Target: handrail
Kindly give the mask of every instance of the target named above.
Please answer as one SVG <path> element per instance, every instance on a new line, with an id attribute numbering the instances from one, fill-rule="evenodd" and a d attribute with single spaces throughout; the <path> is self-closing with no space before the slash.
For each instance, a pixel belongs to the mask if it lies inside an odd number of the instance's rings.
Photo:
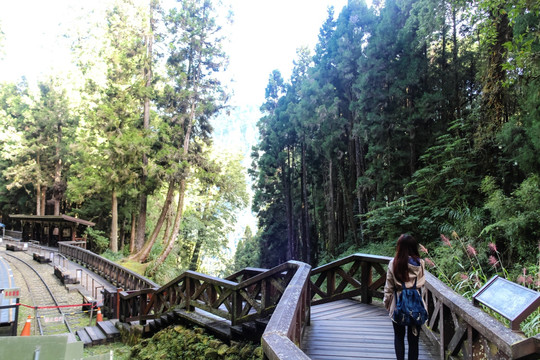
<path id="1" fill-rule="evenodd" d="M 273 312 L 298 268 L 296 262 L 287 262 L 265 272 L 250 277 L 239 283 L 206 275 L 192 271 L 187 271 L 163 286 L 151 291 L 120 292 L 120 310 L 119 317 L 121 321 L 130 321 L 151 319 L 177 307 L 186 309 L 197 308 L 212 313 L 230 321 L 234 325 L 265 316 Z"/>
<path id="2" fill-rule="evenodd" d="M 356 296 L 361 296 L 362 303 L 371 303 L 373 297 L 382 298 L 384 294 L 380 291 L 384 286 L 386 278 L 386 271 L 382 266 L 387 264 L 392 259 L 389 257 L 372 255 L 357 253 L 318 267 L 312 270 L 311 274 L 312 300 L 312 305 L 320 304 L 353 297 Z M 379 277 L 373 279 L 374 275 Z"/>
<path id="3" fill-rule="evenodd" d="M 306 263 L 290 261 L 269 270 L 248 268 L 223 279 L 189 271 L 160 288 L 151 281 L 89 251 L 65 244 L 59 244 L 60 253 L 94 267 L 110 278 L 116 270 L 124 275 L 114 278 L 127 280 L 125 288 L 130 290 L 119 293 L 121 318 L 143 320 L 153 318 L 176 306 L 187 308 L 197 307 L 230 319 L 233 325 L 273 313 L 262 337 L 263 350 L 266 358 L 271 360 L 286 359 L 310 359 L 299 347 L 304 326 L 309 323 L 310 305 L 359 296 L 364 303 L 371 303 L 373 297 L 382 299 L 386 273 L 383 267 L 392 258 L 365 254 L 354 254 L 313 269 Z M 429 319 L 422 329 L 430 339 L 438 343 L 441 358 L 460 355 L 466 359 L 490 357 L 515 359 L 526 358 L 540 353 L 540 335 L 529 338 L 512 331 L 459 295 L 426 270 L 426 284 L 423 296 L 428 308 Z M 140 285 L 138 289 L 129 289 L 133 285 Z"/>
<path id="4" fill-rule="evenodd" d="M 310 313 L 310 286 L 309 282 L 311 266 L 307 264 L 299 262 L 294 262 L 298 268 L 294 276 L 287 287 L 272 316 L 262 336 L 262 344 L 265 358 L 272 360 L 285 359 L 292 359 L 307 360 L 311 359 L 296 345 L 300 344 L 302 335 L 305 325 L 309 325 Z"/>
<path id="5" fill-rule="evenodd" d="M 423 296 L 428 308 L 429 318 L 423 329 L 430 339 L 439 344 L 439 352 L 444 360 L 447 355 L 456 356 L 460 354 L 464 359 L 481 358 L 499 358 L 518 359 L 540 353 L 540 335 L 526 339 L 522 334 L 514 332 L 458 294 L 426 270 L 426 284 Z M 362 254 L 355 254 L 313 269 L 311 273 L 311 281 L 313 296 L 312 305 L 348 298 L 360 295 L 362 303 L 371 303 L 373 297 L 382 298 L 384 294 L 379 290 L 384 286 L 386 278 L 386 270 L 381 266 L 388 263 L 391 258 Z"/>
<path id="6" fill-rule="evenodd" d="M 120 288 L 132 290 L 137 290 L 147 288 L 159 287 L 160 286 L 147 278 L 90 251 L 76 246 L 60 242 L 59 243 L 59 253 L 90 268 L 107 279 Z"/>
<path id="7" fill-rule="evenodd" d="M 228 280 L 239 282 L 250 278 L 263 272 L 268 271 L 268 269 L 248 267 L 226 277 L 225 279 Z"/>
<path id="8" fill-rule="evenodd" d="M 492 358 L 502 358 L 517 359 L 535 354 L 540 354 L 540 336 L 527 338 L 521 333 L 513 331 L 500 322 L 472 304 L 472 302 L 459 295 L 437 278 L 426 271 L 426 291 L 424 295 L 428 308 L 429 318 L 424 330 L 429 337 L 438 343 L 441 357 L 447 354 L 454 356 L 462 353 L 466 359 L 479 358 L 488 358 L 488 351 Z"/>

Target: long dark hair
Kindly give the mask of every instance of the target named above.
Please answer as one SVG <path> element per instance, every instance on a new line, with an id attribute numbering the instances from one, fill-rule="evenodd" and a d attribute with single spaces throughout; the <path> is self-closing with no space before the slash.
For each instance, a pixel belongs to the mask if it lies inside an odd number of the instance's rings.
<path id="1" fill-rule="evenodd" d="M 413 258 L 419 262 L 420 257 L 418 249 L 418 244 L 415 238 L 408 234 L 402 234 L 399 238 L 397 242 L 396 254 L 394 258 L 393 269 L 395 278 L 399 281 L 407 282 L 409 279 L 408 265 L 409 257 Z"/>

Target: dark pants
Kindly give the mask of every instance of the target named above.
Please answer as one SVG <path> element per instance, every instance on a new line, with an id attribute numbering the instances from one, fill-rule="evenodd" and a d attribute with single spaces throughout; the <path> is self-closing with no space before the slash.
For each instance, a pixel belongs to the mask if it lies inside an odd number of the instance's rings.
<path id="1" fill-rule="evenodd" d="M 414 335 L 413 330 L 413 326 L 405 327 L 407 326 L 398 325 L 392 321 L 394 330 L 394 343 L 396 356 L 397 360 L 404 360 L 405 350 L 405 346 L 404 341 L 406 329 L 407 327 L 407 337 L 409 349 L 408 350 L 408 360 L 418 360 L 419 338 L 419 333 L 420 329 L 416 328 L 416 335 Z"/>

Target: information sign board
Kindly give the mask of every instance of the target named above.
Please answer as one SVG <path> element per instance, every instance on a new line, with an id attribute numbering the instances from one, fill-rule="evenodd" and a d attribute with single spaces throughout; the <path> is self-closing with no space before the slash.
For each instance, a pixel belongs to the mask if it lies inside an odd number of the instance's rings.
<path id="1" fill-rule="evenodd" d="M 2 289 L 4 290 L 0 293 L 3 295 L 4 299 L 15 299 L 20 297 L 20 288 L 16 287 L 18 288 L 10 288 Z"/>
<path id="2" fill-rule="evenodd" d="M 495 275 L 477 292 L 473 296 L 473 301 L 475 305 L 481 303 L 510 320 L 512 330 L 519 330 L 519 325 L 523 320 L 540 306 L 540 293 L 536 291 L 520 285 Z"/>

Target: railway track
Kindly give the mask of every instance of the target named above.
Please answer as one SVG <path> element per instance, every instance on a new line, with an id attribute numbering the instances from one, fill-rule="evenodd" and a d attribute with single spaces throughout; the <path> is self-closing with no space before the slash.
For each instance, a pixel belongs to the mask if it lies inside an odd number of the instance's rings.
<path id="1" fill-rule="evenodd" d="M 2 256 L 11 266 L 16 283 L 21 289 L 20 303 L 28 306 L 20 306 L 19 321 L 18 328 L 22 329 L 28 316 L 32 316 L 32 334 L 49 335 L 68 333 L 73 333 L 89 325 L 89 317 L 87 313 L 83 312 L 81 306 L 73 307 L 69 305 L 82 304 L 82 296 L 77 292 L 68 292 L 65 287 L 53 273 L 53 265 L 34 262 L 32 255 L 27 252 L 2 252 Z"/>

